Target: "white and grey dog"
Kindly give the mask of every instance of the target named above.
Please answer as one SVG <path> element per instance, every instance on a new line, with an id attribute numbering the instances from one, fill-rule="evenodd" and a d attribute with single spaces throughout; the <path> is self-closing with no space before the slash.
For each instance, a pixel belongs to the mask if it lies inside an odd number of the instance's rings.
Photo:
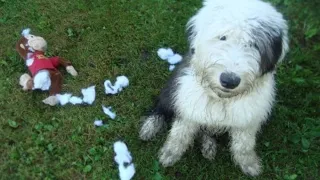
<path id="1" fill-rule="evenodd" d="M 253 176 L 261 174 L 261 163 L 255 152 L 256 135 L 262 124 L 266 121 L 274 103 L 275 95 L 275 85 L 274 74 L 277 64 L 282 61 L 288 50 L 288 29 L 287 24 L 282 15 L 268 3 L 258 0 L 205 0 L 202 7 L 195 16 L 190 19 L 187 25 L 190 32 L 190 53 L 176 69 L 174 73 L 161 93 L 153 111 L 145 120 L 140 132 L 140 139 L 149 140 L 165 127 L 169 119 L 173 122 L 170 132 L 166 141 L 160 152 L 159 158 L 163 166 L 171 166 L 180 159 L 183 154 L 193 142 L 196 136 L 200 136 L 202 143 L 202 155 L 209 159 L 214 159 L 216 149 L 216 142 L 212 134 L 228 131 L 231 138 L 231 151 L 235 163 L 239 165 L 244 173 Z"/>

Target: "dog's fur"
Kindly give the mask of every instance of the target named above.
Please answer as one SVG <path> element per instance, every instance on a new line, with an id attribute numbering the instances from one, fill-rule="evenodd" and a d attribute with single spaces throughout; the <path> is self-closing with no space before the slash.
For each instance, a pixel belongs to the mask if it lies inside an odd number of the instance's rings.
<path id="1" fill-rule="evenodd" d="M 283 60 L 288 50 L 287 24 L 280 13 L 275 10 L 270 4 L 257 0 L 205 0 L 202 7 L 197 14 L 190 19 L 187 25 L 189 33 L 190 52 L 176 69 L 161 93 L 153 111 L 145 120 L 140 132 L 140 139 L 149 140 L 162 130 L 171 119 L 173 123 L 168 138 L 160 152 L 159 158 L 163 166 L 170 166 L 180 159 L 183 154 L 193 142 L 196 135 L 200 135 L 202 140 L 202 155 L 209 159 L 214 159 L 216 143 L 212 135 L 216 133 L 228 131 L 231 137 L 231 150 L 234 160 L 241 168 L 244 173 L 255 176 L 261 172 L 261 163 L 254 150 L 256 139 L 256 135 L 260 128 L 261 124 L 265 122 L 272 108 L 275 97 L 275 85 L 274 74 L 276 65 Z M 241 80 L 239 85 L 233 89 L 225 88 L 221 82 L 221 73 L 231 73 Z"/>

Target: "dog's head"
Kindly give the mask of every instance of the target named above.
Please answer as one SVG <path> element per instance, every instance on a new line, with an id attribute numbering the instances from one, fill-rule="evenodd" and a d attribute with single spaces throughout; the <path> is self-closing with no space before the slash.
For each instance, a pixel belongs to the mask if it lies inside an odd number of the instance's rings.
<path id="1" fill-rule="evenodd" d="M 196 74 L 200 77 L 202 82 L 206 82 L 211 89 L 221 97 L 230 97 L 242 93 L 252 87 L 257 80 L 266 74 L 273 72 L 277 64 L 282 61 L 288 49 L 287 25 L 281 14 L 274 9 L 270 4 L 257 0 L 205 0 L 203 6 L 195 16 L 191 18 L 187 25 L 190 33 L 189 38 L 191 47 L 194 51 L 191 64 L 195 70 Z"/>

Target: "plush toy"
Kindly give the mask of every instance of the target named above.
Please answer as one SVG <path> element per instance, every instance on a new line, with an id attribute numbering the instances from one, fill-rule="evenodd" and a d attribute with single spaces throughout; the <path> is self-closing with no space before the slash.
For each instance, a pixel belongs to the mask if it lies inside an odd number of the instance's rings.
<path id="1" fill-rule="evenodd" d="M 44 38 L 30 34 L 30 29 L 26 29 L 22 31 L 22 36 L 16 45 L 16 49 L 20 55 L 24 60 L 26 65 L 30 72 L 31 76 L 27 73 L 23 74 L 20 78 L 19 83 L 25 91 L 29 90 L 40 89 L 44 91 L 49 90 L 49 97 L 43 100 L 44 103 L 53 106 L 59 103 L 58 98 L 55 96 L 61 92 L 63 78 L 61 73 L 57 69 L 60 65 L 66 68 L 67 72 L 73 76 L 77 76 L 77 72 L 71 64 L 71 62 L 57 56 L 55 57 L 46 57 L 45 52 L 47 48 L 47 43 Z"/>

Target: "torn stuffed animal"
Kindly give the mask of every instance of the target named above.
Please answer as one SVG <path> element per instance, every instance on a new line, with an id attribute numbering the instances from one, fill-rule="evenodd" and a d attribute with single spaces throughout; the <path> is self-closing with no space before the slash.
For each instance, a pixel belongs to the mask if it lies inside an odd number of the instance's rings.
<path id="1" fill-rule="evenodd" d="M 22 36 L 16 44 L 16 49 L 19 54 L 23 60 L 29 71 L 29 74 L 26 73 L 20 76 L 20 80 L 19 83 L 24 91 L 31 90 L 39 89 L 43 91 L 49 91 L 49 96 L 41 102 L 53 106 L 59 103 L 57 94 L 61 93 L 63 79 L 62 78 L 62 74 L 58 71 L 58 67 L 62 66 L 73 76 L 77 76 L 77 72 L 70 62 L 61 57 L 57 56 L 53 57 L 46 57 L 45 53 L 47 49 L 47 42 L 43 37 L 37 36 L 30 34 L 30 29 L 28 28 L 23 30 L 21 34 Z"/>

